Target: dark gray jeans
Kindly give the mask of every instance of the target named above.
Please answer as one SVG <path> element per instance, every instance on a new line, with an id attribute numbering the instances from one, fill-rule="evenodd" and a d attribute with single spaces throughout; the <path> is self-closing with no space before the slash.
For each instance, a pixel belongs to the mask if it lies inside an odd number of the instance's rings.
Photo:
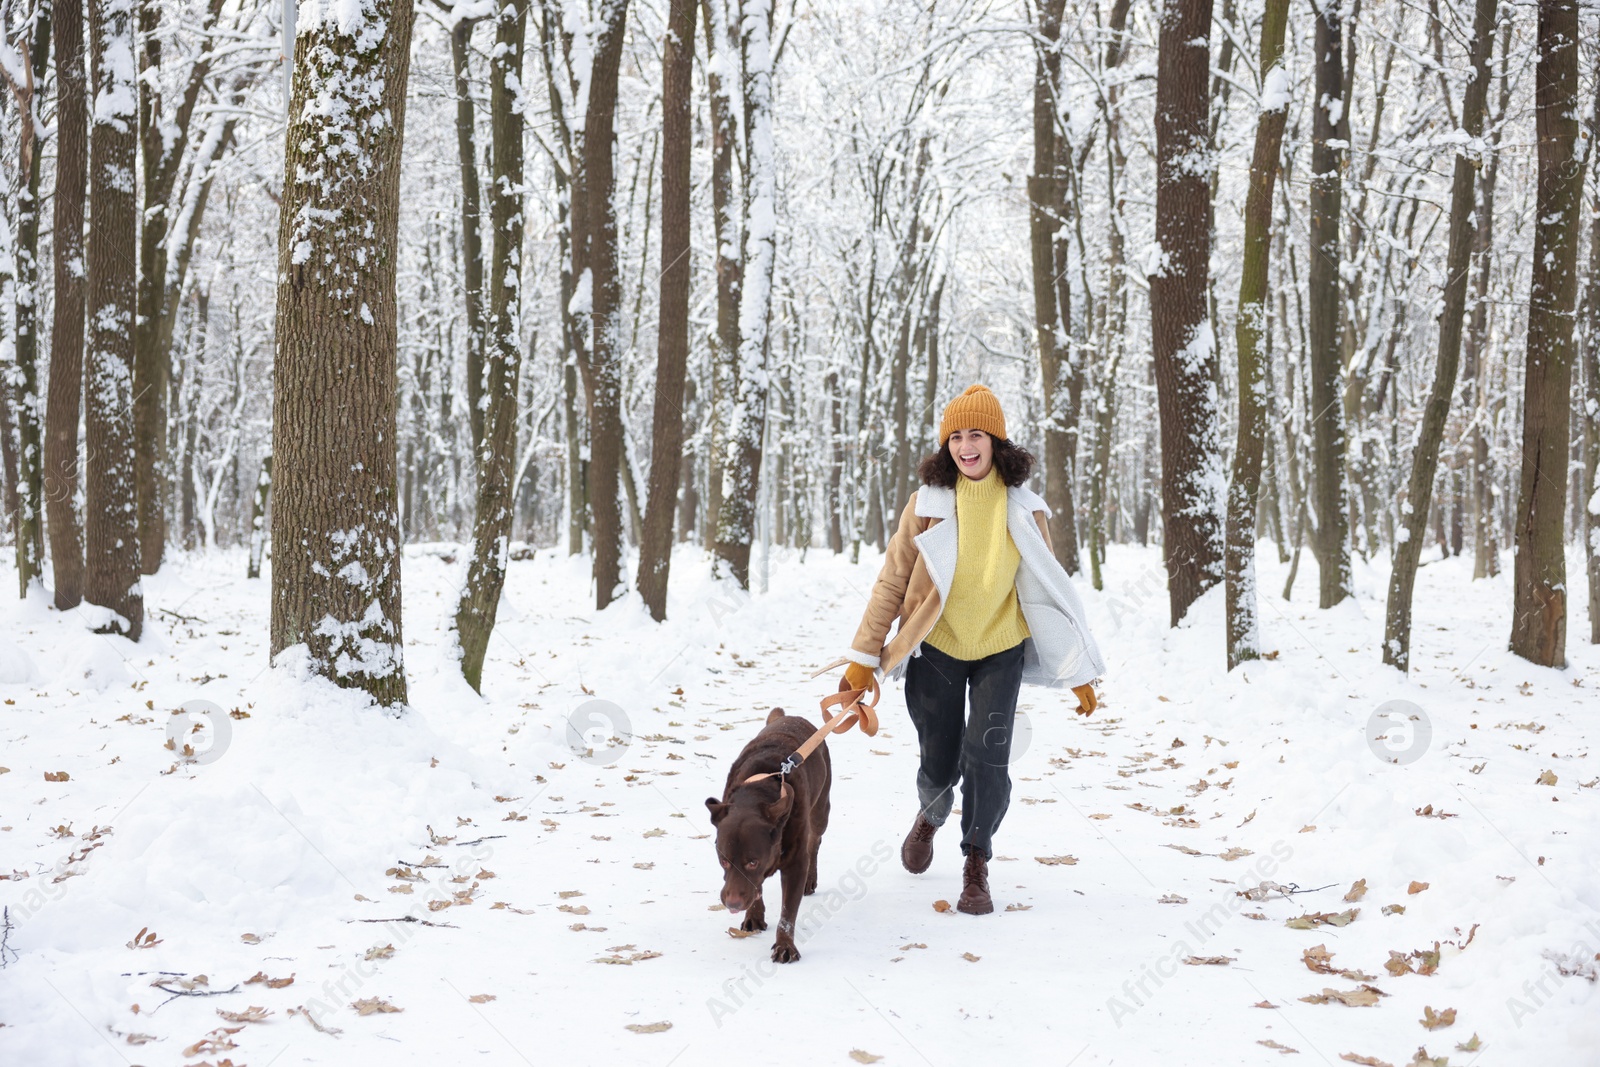
<path id="1" fill-rule="evenodd" d="M 936 826 L 944 824 L 953 806 L 955 784 L 960 781 L 962 792 L 962 850 L 965 855 L 976 849 L 987 859 L 992 859 L 992 837 L 1007 811 L 1011 787 L 1009 761 L 1014 719 L 1023 666 L 1023 644 L 976 660 L 960 660 L 923 642 L 920 656 L 913 656 L 907 665 L 905 694 L 908 712 L 919 733 L 921 761 L 916 782 L 923 815 Z M 970 704 L 970 714 L 963 724 L 963 713 Z"/>

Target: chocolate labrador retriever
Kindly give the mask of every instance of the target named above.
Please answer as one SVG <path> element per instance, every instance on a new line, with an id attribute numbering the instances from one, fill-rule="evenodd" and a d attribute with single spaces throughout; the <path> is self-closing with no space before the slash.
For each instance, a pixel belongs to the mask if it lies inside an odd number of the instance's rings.
<path id="1" fill-rule="evenodd" d="M 762 886 L 775 871 L 782 874 L 782 914 L 771 956 L 774 962 L 787 963 L 801 958 L 794 941 L 794 927 L 802 896 L 813 893 L 817 885 L 817 854 L 830 812 L 831 763 L 825 742 L 787 776 L 746 783 L 752 775 L 774 771 L 816 731 L 812 723 L 801 717 L 785 715 L 781 708 L 774 708 L 761 732 L 744 747 L 730 769 L 722 801 L 710 796 L 706 802 L 716 832 L 716 849 L 726 876 L 720 899 L 730 914 L 748 910 L 740 929 L 753 932 L 766 929 Z"/>

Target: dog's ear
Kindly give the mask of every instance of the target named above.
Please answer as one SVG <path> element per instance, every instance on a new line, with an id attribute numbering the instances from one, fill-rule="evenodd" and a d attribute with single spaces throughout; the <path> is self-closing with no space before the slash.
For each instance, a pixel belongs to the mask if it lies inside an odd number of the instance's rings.
<path id="1" fill-rule="evenodd" d="M 766 820 L 775 826 L 780 826 L 787 820 L 793 808 L 795 792 L 785 784 L 781 784 L 779 799 L 763 806 L 763 814 Z"/>
<path id="2" fill-rule="evenodd" d="M 774 707 L 769 714 L 765 724 L 770 725 L 784 717 L 785 714 L 782 708 Z"/>
<path id="3" fill-rule="evenodd" d="M 708 797 L 705 802 L 710 814 L 712 826 L 718 825 L 727 815 L 731 805 L 714 797 Z"/>

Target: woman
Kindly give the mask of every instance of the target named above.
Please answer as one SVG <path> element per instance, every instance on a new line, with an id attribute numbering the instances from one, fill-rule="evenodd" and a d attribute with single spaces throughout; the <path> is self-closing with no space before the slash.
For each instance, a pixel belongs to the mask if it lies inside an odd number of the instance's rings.
<path id="1" fill-rule="evenodd" d="M 1009 755 L 1016 704 L 1021 682 L 1072 689 L 1085 716 L 1098 704 L 1092 683 L 1105 669 L 1072 581 L 1054 558 L 1046 520 L 1051 510 L 1025 485 L 1034 457 L 1008 440 L 1000 402 L 988 388 L 974 384 L 946 407 L 940 425 L 940 449 L 923 460 L 917 473 L 923 484 L 906 503 L 851 648 L 841 689 L 865 689 L 876 677 L 905 678 L 907 708 L 919 734 L 921 759 L 916 785 L 921 809 L 902 847 L 902 862 L 911 873 L 923 873 L 932 861 L 932 839 L 951 811 L 956 783 L 961 782 L 961 847 L 966 859 L 958 910 L 975 915 L 994 911 L 986 878 L 994 834 L 1005 814 L 1010 797 Z M 887 635 L 896 618 L 901 623 L 893 639 Z"/>

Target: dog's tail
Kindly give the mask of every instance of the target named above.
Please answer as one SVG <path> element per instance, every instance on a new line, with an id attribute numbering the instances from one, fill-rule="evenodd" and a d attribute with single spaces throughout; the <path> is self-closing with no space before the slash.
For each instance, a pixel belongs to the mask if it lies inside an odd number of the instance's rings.
<path id="1" fill-rule="evenodd" d="M 770 725 L 783 718 L 785 714 L 782 708 L 774 707 L 770 713 L 766 721 L 766 725 Z"/>

